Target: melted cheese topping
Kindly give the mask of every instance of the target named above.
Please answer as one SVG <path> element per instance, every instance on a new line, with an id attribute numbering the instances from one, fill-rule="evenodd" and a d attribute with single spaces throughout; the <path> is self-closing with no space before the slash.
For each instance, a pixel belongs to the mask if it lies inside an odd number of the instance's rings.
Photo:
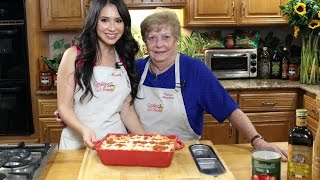
<path id="1" fill-rule="evenodd" d="M 174 151 L 175 144 L 176 140 L 174 139 L 170 139 L 169 137 L 160 135 L 131 135 L 127 134 L 129 135 L 111 135 L 107 136 L 105 140 L 103 141 L 101 145 L 101 149 L 112 150 L 129 150 L 148 151 L 167 152 Z"/>

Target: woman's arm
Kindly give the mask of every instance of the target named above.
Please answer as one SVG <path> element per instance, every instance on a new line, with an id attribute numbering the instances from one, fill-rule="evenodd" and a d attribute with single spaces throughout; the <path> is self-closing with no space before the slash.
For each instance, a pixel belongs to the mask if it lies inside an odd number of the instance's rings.
<path id="1" fill-rule="evenodd" d="M 121 110 L 120 115 L 122 121 L 130 133 L 138 134 L 142 134 L 144 133 L 144 129 L 142 127 L 138 116 L 135 110 L 134 105 L 130 105 L 130 102 L 132 98 L 131 95 L 129 95 L 124 102 Z"/>
<path id="2" fill-rule="evenodd" d="M 232 112 L 232 113 L 228 118 L 232 125 L 233 125 L 242 133 L 249 139 L 252 139 L 254 136 L 259 135 L 255 128 L 249 119 L 243 112 L 242 110 L 238 109 Z M 286 151 L 273 144 L 269 143 L 264 140 L 260 138 L 255 138 L 252 143 L 255 149 L 260 150 L 268 150 L 277 152 L 281 154 L 282 158 L 283 161 L 287 161 L 287 156 L 288 156 Z"/>
<path id="3" fill-rule="evenodd" d="M 77 50 L 76 47 L 71 47 L 65 51 L 60 64 L 59 67 L 57 79 L 57 91 L 58 107 L 59 115 L 63 121 L 66 125 L 74 130 L 83 137 L 84 144 L 87 146 L 92 148 L 93 146 L 92 141 L 96 141 L 95 134 L 78 119 L 76 114 L 74 110 L 73 98 L 75 89 L 75 83 L 74 74 L 75 70 L 74 65 L 77 54 Z"/>

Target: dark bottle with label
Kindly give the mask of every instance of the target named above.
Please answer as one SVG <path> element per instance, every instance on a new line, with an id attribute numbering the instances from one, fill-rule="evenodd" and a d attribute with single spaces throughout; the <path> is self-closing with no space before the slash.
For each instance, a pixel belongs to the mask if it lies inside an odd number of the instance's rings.
<path id="1" fill-rule="evenodd" d="M 283 49 L 283 56 L 281 64 L 282 64 L 281 66 L 282 74 L 281 79 L 287 80 L 288 78 L 289 80 L 289 60 L 290 56 L 289 52 L 285 46 Z"/>
<path id="2" fill-rule="evenodd" d="M 296 109 L 296 125 L 293 129 L 289 134 L 288 143 L 288 157 L 287 176 L 288 180 L 297 179 L 311 179 L 312 171 L 313 146 L 313 137 L 311 131 L 307 128 L 306 124 L 307 118 L 307 109 Z"/>
<path id="3" fill-rule="evenodd" d="M 270 55 L 268 51 L 268 47 L 263 47 L 263 50 L 259 58 L 258 65 L 259 65 L 258 68 L 258 77 L 262 79 L 269 79 L 271 74 L 271 62 Z"/>
<path id="4" fill-rule="evenodd" d="M 281 68 L 281 61 L 282 57 L 280 53 L 276 51 L 274 51 L 274 54 L 272 58 L 271 65 L 271 78 L 274 79 L 281 79 L 282 75 Z"/>

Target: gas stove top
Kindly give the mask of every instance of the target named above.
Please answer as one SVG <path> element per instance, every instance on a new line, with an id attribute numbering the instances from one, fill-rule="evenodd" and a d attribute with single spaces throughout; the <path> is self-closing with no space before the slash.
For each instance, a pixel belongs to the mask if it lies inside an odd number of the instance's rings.
<path id="1" fill-rule="evenodd" d="M 54 144 L 45 143 L 41 144 L 26 144 L 23 142 L 16 144 L 0 144 L 0 180 L 34 180 L 38 179 L 41 172 L 49 159 L 52 155 L 57 146 Z"/>

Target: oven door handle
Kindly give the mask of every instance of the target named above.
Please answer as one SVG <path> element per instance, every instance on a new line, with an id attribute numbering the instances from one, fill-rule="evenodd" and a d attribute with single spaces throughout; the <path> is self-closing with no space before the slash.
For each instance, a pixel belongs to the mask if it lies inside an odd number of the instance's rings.
<path id="1" fill-rule="evenodd" d="M 12 35 L 17 33 L 18 32 L 15 28 L 15 30 L 0 30 L 0 35 Z"/>
<path id="2" fill-rule="evenodd" d="M 234 54 L 214 54 L 211 56 L 216 57 L 243 57 L 247 55 L 245 54 L 241 54 L 238 53 Z"/>

